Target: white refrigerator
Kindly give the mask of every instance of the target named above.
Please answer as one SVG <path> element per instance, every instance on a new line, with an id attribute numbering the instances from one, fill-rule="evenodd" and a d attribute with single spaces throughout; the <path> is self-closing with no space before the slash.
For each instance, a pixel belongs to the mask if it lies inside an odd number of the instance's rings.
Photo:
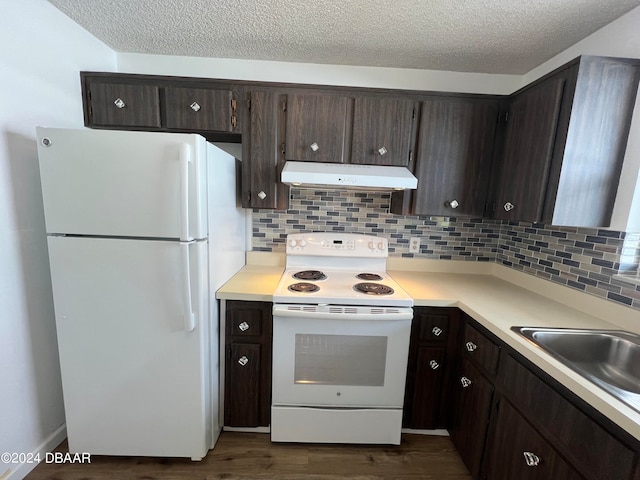
<path id="1" fill-rule="evenodd" d="M 194 134 L 186 134 L 62 129 L 37 127 L 38 149 L 69 449 L 94 454 L 203 458 L 216 441 L 221 429 L 219 414 L 219 322 L 215 291 L 245 264 L 246 211 L 237 206 L 237 160 Z"/>

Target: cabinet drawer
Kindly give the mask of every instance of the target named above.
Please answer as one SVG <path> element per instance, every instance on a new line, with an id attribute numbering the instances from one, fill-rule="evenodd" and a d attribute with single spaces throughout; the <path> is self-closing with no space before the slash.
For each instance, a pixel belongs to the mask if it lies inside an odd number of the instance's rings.
<path id="1" fill-rule="evenodd" d="M 159 90 L 157 86 L 149 85 L 120 84 L 114 83 L 91 82 L 89 89 L 91 108 L 91 120 L 93 125 L 98 126 L 143 127 L 151 127 L 158 128 L 162 125 L 160 119 Z"/>
<path id="2" fill-rule="evenodd" d="M 450 315 L 446 313 L 438 314 L 434 313 L 420 312 L 418 309 L 415 321 L 419 322 L 419 327 L 418 338 L 420 342 L 430 342 L 445 343 L 448 337 L 450 322 Z"/>
<path id="3" fill-rule="evenodd" d="M 599 425 L 510 355 L 505 355 L 501 361 L 499 378 L 503 379 L 505 392 L 516 406 L 528 415 L 531 422 L 574 467 L 587 479 L 600 480 L 617 480 L 630 478 L 635 456 L 634 452 L 616 439 Z"/>
<path id="4" fill-rule="evenodd" d="M 489 439 L 488 446 L 490 452 L 487 468 L 487 478 L 494 480 L 548 480 L 552 479 L 577 480 L 582 479 L 538 433 L 508 402 L 503 400 L 500 404 L 493 436 Z"/>
<path id="5" fill-rule="evenodd" d="M 165 100 L 167 115 L 166 123 L 168 128 L 228 132 L 233 131 L 232 92 L 228 90 L 220 90 L 196 88 L 189 88 L 167 87 L 165 91 Z"/>
<path id="6" fill-rule="evenodd" d="M 257 307 L 254 312 L 252 308 L 240 309 L 230 312 L 229 319 L 227 326 L 227 336 L 237 337 L 238 336 L 244 337 L 251 336 L 256 336 L 258 337 L 262 335 L 262 323 L 261 310 Z"/>
<path id="7" fill-rule="evenodd" d="M 483 368 L 491 374 L 495 374 L 497 370 L 500 348 L 483 334 L 468 323 L 465 328 L 464 337 L 464 343 L 463 348 L 468 357 L 475 363 Z"/>

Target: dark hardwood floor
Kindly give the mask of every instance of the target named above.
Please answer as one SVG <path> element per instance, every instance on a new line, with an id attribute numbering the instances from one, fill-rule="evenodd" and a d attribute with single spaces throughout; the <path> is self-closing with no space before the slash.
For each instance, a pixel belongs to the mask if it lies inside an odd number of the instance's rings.
<path id="1" fill-rule="evenodd" d="M 247 480 L 275 479 L 282 480 L 306 479 L 327 480 L 344 479 L 359 480 L 406 479 L 471 480 L 470 476 L 448 437 L 427 436 L 404 433 L 401 446 L 380 446 L 305 444 L 271 444 L 269 434 L 223 432 L 215 448 L 200 462 L 193 462 L 188 459 L 168 458 L 91 456 L 91 464 L 40 464 L 27 476 L 25 480 L 158 480 L 190 479 L 197 480 L 232 479 Z M 65 441 L 55 451 L 67 451 Z"/>

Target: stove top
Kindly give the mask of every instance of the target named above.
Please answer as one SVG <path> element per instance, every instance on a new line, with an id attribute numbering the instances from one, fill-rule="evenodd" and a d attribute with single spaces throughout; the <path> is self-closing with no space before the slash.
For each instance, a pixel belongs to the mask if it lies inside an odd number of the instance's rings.
<path id="1" fill-rule="evenodd" d="M 411 307 L 414 300 L 386 273 L 386 259 L 388 252 L 387 240 L 383 238 L 358 234 L 315 233 L 289 235 L 287 239 L 287 265 L 274 294 L 274 303 L 322 304 Z"/>

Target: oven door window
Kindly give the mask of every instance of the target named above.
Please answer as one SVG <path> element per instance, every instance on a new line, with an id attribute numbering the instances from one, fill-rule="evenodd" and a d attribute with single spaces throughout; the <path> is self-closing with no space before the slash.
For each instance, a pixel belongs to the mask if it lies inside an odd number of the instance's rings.
<path id="1" fill-rule="evenodd" d="M 307 334 L 295 334 L 295 354 L 294 383 L 299 384 L 334 385 L 365 386 L 384 386 L 387 352 L 387 336 Z"/>

